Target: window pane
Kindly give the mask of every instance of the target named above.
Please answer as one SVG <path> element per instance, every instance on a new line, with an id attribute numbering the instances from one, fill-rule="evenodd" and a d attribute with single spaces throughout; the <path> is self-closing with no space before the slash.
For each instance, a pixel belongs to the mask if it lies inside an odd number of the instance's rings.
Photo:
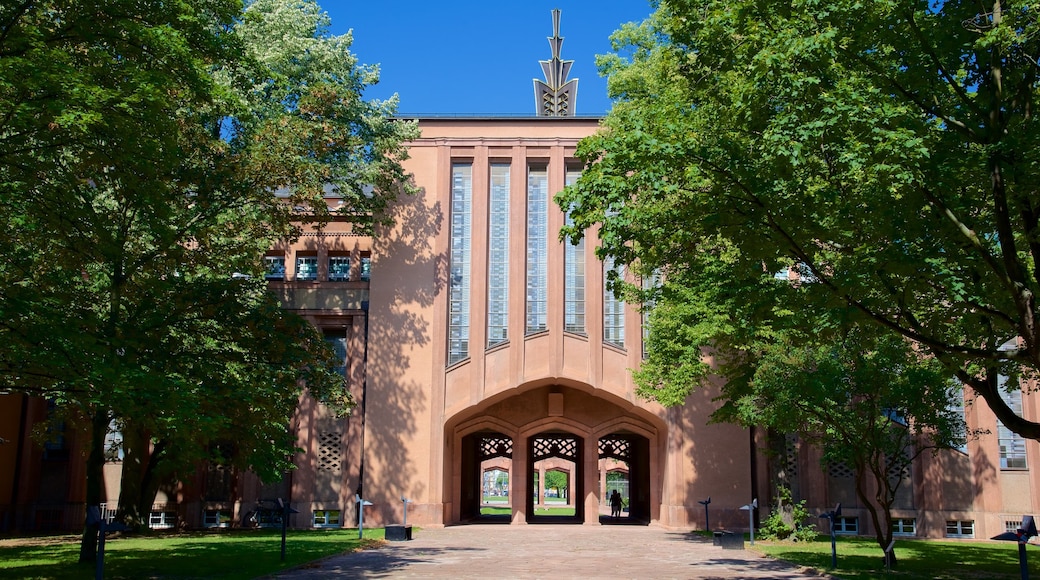
<path id="1" fill-rule="evenodd" d="M 585 243 L 583 238 L 577 245 L 573 245 L 569 241 L 565 241 L 564 265 L 565 269 L 564 292 L 564 331 L 582 334 L 586 333 L 585 322 Z M 580 174 L 579 170 L 570 168 L 566 171 L 565 182 L 568 186 L 576 182 Z M 574 225 L 569 212 L 565 218 L 567 225 Z"/>
<path id="2" fill-rule="evenodd" d="M 451 234 L 449 264 L 449 309 L 448 364 L 454 364 L 468 357 L 470 265 L 471 207 L 472 189 L 472 165 L 456 163 L 452 168 L 452 194 L 450 230 Z"/>
<path id="3" fill-rule="evenodd" d="M 508 336 L 509 264 L 509 212 L 510 166 L 506 164 L 492 164 L 489 207 L 488 262 L 488 300 L 487 347 L 493 346 L 507 340 Z"/>
<path id="4" fill-rule="evenodd" d="M 547 288 L 548 182 L 547 167 L 531 165 L 528 170 L 527 207 L 527 267 L 526 290 L 526 334 L 537 333 L 547 329 Z"/>

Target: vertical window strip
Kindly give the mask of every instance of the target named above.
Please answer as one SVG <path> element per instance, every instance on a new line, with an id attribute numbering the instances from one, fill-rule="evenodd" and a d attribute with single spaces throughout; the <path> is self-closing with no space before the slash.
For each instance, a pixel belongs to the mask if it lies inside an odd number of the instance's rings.
<path id="1" fill-rule="evenodd" d="M 1026 458 L 1026 447 L 1024 438 L 1006 427 L 998 419 L 998 438 L 1000 457 L 1000 469 L 1015 470 L 1024 470 L 1028 468 Z M 1022 416 L 1022 389 L 1016 388 L 1008 392 L 1006 388 L 1008 377 L 1000 375 L 998 379 L 998 387 L 1001 397 L 1016 415 Z"/>
<path id="2" fill-rule="evenodd" d="M 469 357 L 469 321 L 471 217 L 472 183 L 472 164 L 455 163 L 452 167 L 451 226 L 450 257 L 448 344 L 448 364 L 452 365 Z"/>
<path id="3" fill-rule="evenodd" d="M 490 169 L 491 179 L 489 206 L 488 260 L 487 347 L 490 347 L 508 340 L 509 266 L 510 261 L 509 248 L 509 235 L 510 219 L 509 214 L 510 192 L 510 164 L 492 164 Z"/>
<path id="4" fill-rule="evenodd" d="M 617 297 L 609 287 L 609 272 L 616 271 L 619 277 L 624 277 L 624 266 L 615 266 L 612 258 L 607 258 L 603 263 L 604 299 L 603 313 L 604 319 L 603 339 L 605 343 L 624 348 L 624 302 Z"/>
<path id="5" fill-rule="evenodd" d="M 527 208 L 527 265 L 526 288 L 526 333 L 530 334 L 545 331 L 547 327 L 547 260 L 548 212 L 548 174 L 546 165 L 531 165 L 528 169 Z"/>
<path id="6" fill-rule="evenodd" d="M 565 254 L 564 321 L 564 331 L 582 334 L 586 334 L 585 312 L 585 244 L 584 238 L 575 245 L 565 241 Z M 565 185 L 569 186 L 576 182 L 580 174 L 580 170 L 568 168 L 565 175 Z M 565 219 L 568 226 L 574 225 L 569 211 Z"/>
<path id="7" fill-rule="evenodd" d="M 642 305 L 641 318 L 641 354 L 643 359 L 647 359 L 649 355 L 648 344 L 649 346 L 650 324 L 650 315 L 655 305 L 654 300 L 648 300 Z M 661 277 L 659 271 L 654 271 L 653 274 L 642 279 L 642 288 L 645 293 L 660 286 L 661 282 Z"/>
<path id="8" fill-rule="evenodd" d="M 951 390 L 951 398 L 947 408 L 953 415 L 962 421 L 962 431 L 959 435 L 964 437 L 964 442 L 956 448 L 963 453 L 968 454 L 967 437 L 967 430 L 964 399 L 964 387 L 955 379 L 951 379 L 955 385 Z"/>

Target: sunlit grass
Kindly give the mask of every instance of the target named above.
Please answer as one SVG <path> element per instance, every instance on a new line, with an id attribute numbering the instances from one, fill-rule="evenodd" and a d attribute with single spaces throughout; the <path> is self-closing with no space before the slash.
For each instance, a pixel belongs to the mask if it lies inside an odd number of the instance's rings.
<path id="1" fill-rule="evenodd" d="M 228 531 L 146 536 L 108 539 L 105 546 L 105 579 L 169 578 L 214 578 L 247 579 L 269 574 L 338 553 L 355 550 L 378 543 L 384 536 L 384 529 L 378 528 L 364 530 L 364 539 L 359 540 L 357 529 L 306 531 L 288 531 L 285 563 L 280 560 L 281 534 L 275 530 Z M 66 537 L 55 541 L 0 540 L 0 578 L 37 579 L 77 579 L 93 577 L 94 565 L 78 565 L 79 545 L 77 537 Z"/>
<path id="2" fill-rule="evenodd" d="M 770 556 L 831 573 L 836 577 L 851 580 L 862 580 L 878 578 L 894 578 L 912 580 L 1020 579 L 1017 545 L 1013 542 L 969 542 L 926 540 L 897 540 L 895 547 L 897 566 L 893 571 L 885 571 L 881 550 L 872 538 L 860 537 L 839 537 L 836 544 L 838 563 L 837 570 L 831 570 L 831 547 L 829 537 L 821 536 L 820 541 L 805 543 L 767 542 L 756 540 L 755 548 Z M 1031 575 L 1040 574 L 1040 551 L 1029 546 Z"/>

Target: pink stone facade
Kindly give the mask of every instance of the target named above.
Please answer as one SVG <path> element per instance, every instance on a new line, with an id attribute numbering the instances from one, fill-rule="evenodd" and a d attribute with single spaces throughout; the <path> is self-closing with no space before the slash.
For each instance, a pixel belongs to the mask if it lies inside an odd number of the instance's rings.
<path id="1" fill-rule="evenodd" d="M 578 269 L 566 263 L 564 243 L 556 236 L 566 217 L 554 203 L 547 203 L 544 284 L 544 329 L 529 332 L 528 171 L 544 169 L 549 198 L 564 187 L 569 172 L 581 169 L 574 152 L 580 139 L 597 130 L 597 118 L 421 118 L 422 137 L 411 144 L 406 168 L 413 176 L 417 194 L 403 197 L 391 211 L 396 225 L 372 238 L 355 235 L 346 223 L 332 223 L 268 254 L 284 264 L 284 274 L 269 282 L 286 307 L 304 315 L 343 349 L 345 373 L 359 406 L 349 418 L 336 418 L 311 400 L 303 399 L 292 426 L 298 437 L 297 468 L 280 483 L 263 485 L 248 473 L 228 473 L 204 466 L 194 479 L 160 497 L 182 527 L 206 527 L 221 518 L 236 526 L 257 501 L 285 497 L 299 513 L 290 522 L 295 528 L 356 526 L 356 493 L 372 504 L 365 512 L 366 524 L 450 525 L 485 518 L 488 506 L 497 507 L 514 526 L 543 521 L 546 506 L 563 504 L 571 510 L 561 521 L 598 526 L 609 511 L 605 498 L 618 479 L 624 480 L 627 519 L 679 529 L 699 529 L 705 526 L 703 501 L 710 497 L 711 528 L 747 529 L 748 517 L 739 507 L 758 497 L 762 519 L 768 515 L 773 475 L 781 472 L 814 514 L 842 501 L 846 532 L 871 534 L 870 522 L 852 491 L 852 480 L 841 466 L 821 466 L 819 452 L 791 438 L 768 437 L 765 430 L 710 423 L 717 387 L 697 389 L 684 406 L 668 409 L 636 397 L 631 372 L 642 359 L 642 315 L 634 305 L 624 305 L 622 342 L 606 340 L 604 266 L 594 255 L 595 232 L 589 232 Z M 1037 509 L 1033 498 L 1040 480 L 1040 447 L 1029 441 L 1020 464 L 1002 469 L 997 423 L 983 403 L 965 405 L 969 427 L 990 432 L 959 450 L 923 456 L 900 476 L 906 481 L 895 514 L 904 533 L 921 537 L 967 536 L 988 539 Z M 82 495 L 82 462 L 74 451 L 48 461 L 25 435 L 47 410 L 16 395 L 0 395 L 0 436 L 12 442 L 0 447 L 0 500 L 6 529 L 32 529 L 44 500 L 74 505 Z M 508 166 L 508 314 L 504 341 L 489 341 L 489 277 L 492 271 L 491 166 Z M 468 167 L 467 270 L 457 269 L 453 167 Z M 566 328 L 569 271 L 583 271 L 581 331 Z M 541 483 L 553 469 L 567 474 L 565 501 L 548 497 Z M 1038 398 L 1026 393 L 1022 411 L 1031 421 L 1040 419 Z M 118 460 L 110 466 L 109 496 L 117 496 Z M 487 485 L 488 474 L 508 473 L 504 489 Z M 462 271 L 466 275 L 464 294 L 451 293 Z M 452 349 L 464 343 L 465 354 L 452 360 Z M 462 342 L 451 343 L 461 323 L 465 329 Z"/>

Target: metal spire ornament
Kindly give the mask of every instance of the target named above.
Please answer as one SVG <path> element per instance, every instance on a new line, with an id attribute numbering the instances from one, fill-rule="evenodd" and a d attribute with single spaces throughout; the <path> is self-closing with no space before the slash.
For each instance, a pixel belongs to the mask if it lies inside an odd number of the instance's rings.
<path id="1" fill-rule="evenodd" d="M 578 79 L 567 80 L 567 76 L 573 63 L 573 60 L 561 60 L 560 53 L 564 38 L 560 36 L 560 9 L 552 9 L 554 35 L 548 39 L 552 50 L 552 59 L 539 61 L 546 81 L 534 79 L 534 84 L 537 112 L 537 116 L 574 116 Z"/>

